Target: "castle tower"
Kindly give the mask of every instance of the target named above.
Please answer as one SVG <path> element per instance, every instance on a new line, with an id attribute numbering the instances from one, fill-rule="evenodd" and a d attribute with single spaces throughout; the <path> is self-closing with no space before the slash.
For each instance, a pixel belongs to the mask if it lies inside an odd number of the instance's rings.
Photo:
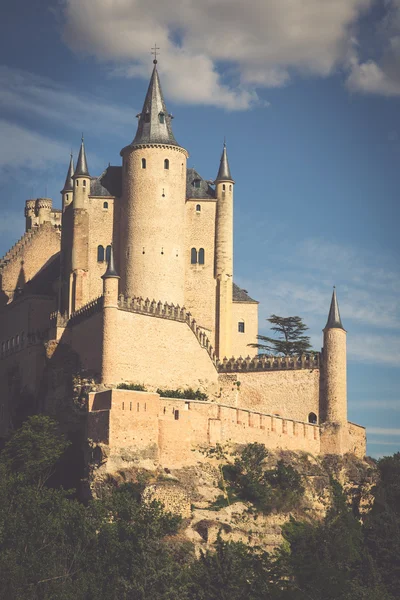
<path id="1" fill-rule="evenodd" d="M 69 309 L 69 313 L 77 310 L 88 301 L 88 257 L 89 227 L 88 196 L 90 192 L 90 177 L 88 169 L 83 137 L 82 138 L 81 145 L 73 178 L 73 183 L 74 189 L 73 194 L 72 235 L 72 245 L 70 287 Z"/>
<path id="2" fill-rule="evenodd" d="M 224 145 L 218 174 L 215 181 L 217 201 L 216 236 L 215 267 L 215 276 L 217 284 L 216 321 L 216 351 L 219 358 L 230 357 L 232 353 L 232 304 L 233 282 L 233 189 L 234 183 L 230 171 L 225 142 Z"/>
<path id="3" fill-rule="evenodd" d="M 25 205 L 25 216 L 26 220 L 25 231 L 28 232 L 36 223 L 37 225 L 36 206 L 36 200 L 28 199 L 30 200 L 26 200 Z"/>
<path id="4" fill-rule="evenodd" d="M 154 67 L 142 111 L 138 116 L 139 120 L 137 132 L 132 143 L 121 150 L 123 159 L 120 264 L 122 290 L 126 295 L 146 298 L 183 305 L 184 295 L 185 258 L 184 253 L 184 226 L 186 191 L 186 167 L 188 152 L 175 141 L 171 125 L 172 115 L 168 114 L 161 89 L 156 60 L 154 60 Z"/>
<path id="5" fill-rule="evenodd" d="M 52 202 L 52 198 L 38 198 L 36 201 L 36 210 L 38 217 L 38 224 L 40 225 L 46 222 L 50 222 L 51 220 Z"/>
<path id="6" fill-rule="evenodd" d="M 61 190 L 62 200 L 62 205 L 63 213 L 67 207 L 72 203 L 73 199 L 74 182 L 73 179 L 74 171 L 73 156 L 71 151 L 70 158 L 70 162 L 66 178 L 63 189 Z"/>
<path id="7" fill-rule="evenodd" d="M 113 361 L 118 343 L 114 336 L 117 336 L 117 331 L 116 322 L 118 309 L 119 277 L 115 269 L 114 260 L 113 248 L 112 245 L 106 271 L 102 277 L 103 281 L 103 324 L 102 339 L 103 343 L 102 350 L 101 379 L 102 383 L 110 385 L 113 381 L 113 375 L 115 372 Z"/>

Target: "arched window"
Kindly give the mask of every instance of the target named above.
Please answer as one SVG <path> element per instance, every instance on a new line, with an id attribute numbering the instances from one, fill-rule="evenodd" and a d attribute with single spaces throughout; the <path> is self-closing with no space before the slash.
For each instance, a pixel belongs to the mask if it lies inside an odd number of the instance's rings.
<path id="1" fill-rule="evenodd" d="M 159 115 L 159 122 L 162 124 L 166 123 L 165 122 L 165 116 L 163 112 L 160 112 Z"/>
<path id="2" fill-rule="evenodd" d="M 86 187 L 86 180 L 83 180 L 83 187 Z"/>
<path id="3" fill-rule="evenodd" d="M 108 209 L 108 203 L 106 200 L 103 204 L 103 208 L 106 209 Z"/>
<path id="4" fill-rule="evenodd" d="M 317 415 L 315 413 L 311 412 L 308 416 L 308 422 L 312 424 L 317 424 Z"/>
<path id="5" fill-rule="evenodd" d="M 205 253 L 204 248 L 200 248 L 198 253 L 199 261 L 198 261 L 200 265 L 204 265 L 205 261 Z"/>
<path id="6" fill-rule="evenodd" d="M 69 199 L 69 195 L 67 193 L 66 197 L 66 201 L 70 200 Z"/>
<path id="7" fill-rule="evenodd" d="M 196 248 L 192 248 L 191 251 L 191 264 L 197 264 L 197 252 Z"/>
<path id="8" fill-rule="evenodd" d="M 164 162 L 164 169 L 168 170 L 169 168 L 169 159 L 165 159 Z"/>
<path id="9" fill-rule="evenodd" d="M 76 180 L 76 186 L 79 186 L 79 180 Z"/>
<path id="10" fill-rule="evenodd" d="M 105 255 L 107 263 L 110 259 L 111 253 L 111 245 L 108 245 L 106 248 L 106 253 Z"/>
<path id="11" fill-rule="evenodd" d="M 144 158 L 143 157 L 141 161 L 142 169 L 145 169 L 146 167 L 146 159 Z"/>
<path id="12" fill-rule="evenodd" d="M 101 245 L 99 245 L 97 249 L 97 261 L 99 262 L 103 262 L 104 260 L 104 247 Z"/>
<path id="13" fill-rule="evenodd" d="M 201 212 L 201 206 L 202 205 L 198 204 L 196 206 L 196 212 Z"/>
<path id="14" fill-rule="evenodd" d="M 232 185 L 229 185 L 229 191 L 232 191 Z"/>
<path id="15" fill-rule="evenodd" d="M 227 190 L 226 189 L 226 185 L 224 183 L 222 187 L 223 191 Z"/>
<path id="16" fill-rule="evenodd" d="M 240 333 L 244 333 L 245 331 L 245 324 L 244 320 L 239 320 L 238 323 L 238 332 Z"/>

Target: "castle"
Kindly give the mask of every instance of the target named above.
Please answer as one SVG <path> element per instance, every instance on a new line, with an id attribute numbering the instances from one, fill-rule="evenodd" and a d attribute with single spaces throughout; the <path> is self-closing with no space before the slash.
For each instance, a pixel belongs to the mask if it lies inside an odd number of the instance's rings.
<path id="1" fill-rule="evenodd" d="M 122 447 L 162 462 L 189 463 L 196 448 L 221 442 L 246 443 L 259 440 L 269 447 L 337 454 L 352 452 L 361 457 L 365 455 L 365 429 L 347 421 L 346 360 L 346 337 L 334 291 L 323 335 L 323 352 L 295 357 L 260 356 L 249 344 L 257 342 L 259 304 L 233 282 L 233 207 L 234 185 L 224 144 L 216 181 L 206 181 L 192 168 L 187 168 L 188 152 L 175 139 L 172 129 L 172 116 L 167 111 L 155 62 L 134 140 L 121 150 L 122 166 L 108 166 L 98 178 L 90 175 L 83 138 L 75 167 L 71 158 L 62 194 L 62 210 L 54 209 L 49 197 L 25 201 L 26 232 L 0 261 L 0 436 L 6 433 L 11 421 L 16 397 L 25 393 L 31 398 L 54 393 L 71 355 L 78 370 L 91 373 L 99 386 L 89 395 L 87 419 L 88 437 L 118 454 Z M 208 395 L 208 401 L 160 398 L 157 389 L 199 388 Z M 143 384 L 147 392 L 116 389 L 123 382 Z"/>

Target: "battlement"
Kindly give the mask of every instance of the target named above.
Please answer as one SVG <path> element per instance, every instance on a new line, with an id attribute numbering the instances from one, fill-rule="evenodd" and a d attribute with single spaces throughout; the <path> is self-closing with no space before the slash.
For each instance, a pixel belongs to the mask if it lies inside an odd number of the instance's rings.
<path id="1" fill-rule="evenodd" d="M 187 311 L 185 307 L 181 307 L 177 305 L 159 302 L 153 300 L 134 297 L 129 297 L 120 295 L 118 305 L 120 310 L 138 313 L 154 317 L 187 323 L 202 347 L 206 349 L 214 365 L 217 366 L 217 357 L 208 337 L 202 328 L 198 326 L 196 320 L 192 317 L 191 313 Z"/>
<path id="2" fill-rule="evenodd" d="M 67 326 L 71 325 L 75 325 L 95 313 L 99 312 L 103 308 L 104 296 L 102 295 L 94 299 L 89 302 L 76 311 L 72 313 L 66 323 Z M 52 313 L 53 318 L 57 318 L 57 313 Z M 62 316 L 60 321 L 62 321 Z"/>
<path id="3" fill-rule="evenodd" d="M 233 357 L 229 359 L 225 358 L 221 361 L 218 361 L 217 368 L 220 373 L 241 372 L 252 372 L 261 371 L 284 370 L 307 369 L 319 369 L 321 362 L 320 352 L 309 354 L 303 354 L 299 356 L 285 356 L 259 355 L 253 358 L 249 356 L 246 359 L 241 357 L 237 358 Z"/>
<path id="4" fill-rule="evenodd" d="M 36 226 L 23 234 L 21 237 L 11 248 L 0 260 L 0 270 L 4 268 L 7 264 L 17 257 L 36 235 L 45 228 L 55 228 L 50 222 L 46 222 L 42 224 L 37 226 Z"/>

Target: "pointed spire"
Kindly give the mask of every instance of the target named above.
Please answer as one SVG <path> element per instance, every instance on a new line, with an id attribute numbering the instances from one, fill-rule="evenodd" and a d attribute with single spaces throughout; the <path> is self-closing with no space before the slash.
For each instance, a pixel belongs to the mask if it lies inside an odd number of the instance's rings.
<path id="1" fill-rule="evenodd" d="M 113 247 L 111 244 L 110 249 L 110 253 L 108 262 L 106 272 L 103 274 L 102 279 L 111 278 L 119 278 L 119 276 L 115 268 L 113 251 Z"/>
<path id="2" fill-rule="evenodd" d="M 233 181 L 231 174 L 227 155 L 225 139 L 224 140 L 224 144 L 220 162 L 220 165 L 217 177 L 215 181 Z"/>
<path id="3" fill-rule="evenodd" d="M 157 68 L 157 60 L 153 60 L 154 66 L 148 89 L 143 106 L 142 112 L 138 116 L 139 119 L 137 133 L 131 145 L 158 143 L 179 146 L 174 137 L 171 125 L 172 116 L 167 111 L 162 91 Z"/>
<path id="4" fill-rule="evenodd" d="M 73 180 L 74 170 L 73 155 L 71 151 L 70 158 L 70 162 L 65 182 L 63 189 L 62 188 L 61 193 L 72 191 L 73 191 Z"/>
<path id="5" fill-rule="evenodd" d="M 339 328 L 344 330 L 341 320 L 337 299 L 336 294 L 336 290 L 335 286 L 334 286 L 328 319 L 326 324 L 325 329 L 334 328 Z"/>
<path id="6" fill-rule="evenodd" d="M 83 176 L 88 176 L 89 178 L 89 173 L 87 163 L 85 149 L 84 145 L 84 141 L 83 134 L 81 140 L 81 145 L 77 161 L 74 177 Z"/>

